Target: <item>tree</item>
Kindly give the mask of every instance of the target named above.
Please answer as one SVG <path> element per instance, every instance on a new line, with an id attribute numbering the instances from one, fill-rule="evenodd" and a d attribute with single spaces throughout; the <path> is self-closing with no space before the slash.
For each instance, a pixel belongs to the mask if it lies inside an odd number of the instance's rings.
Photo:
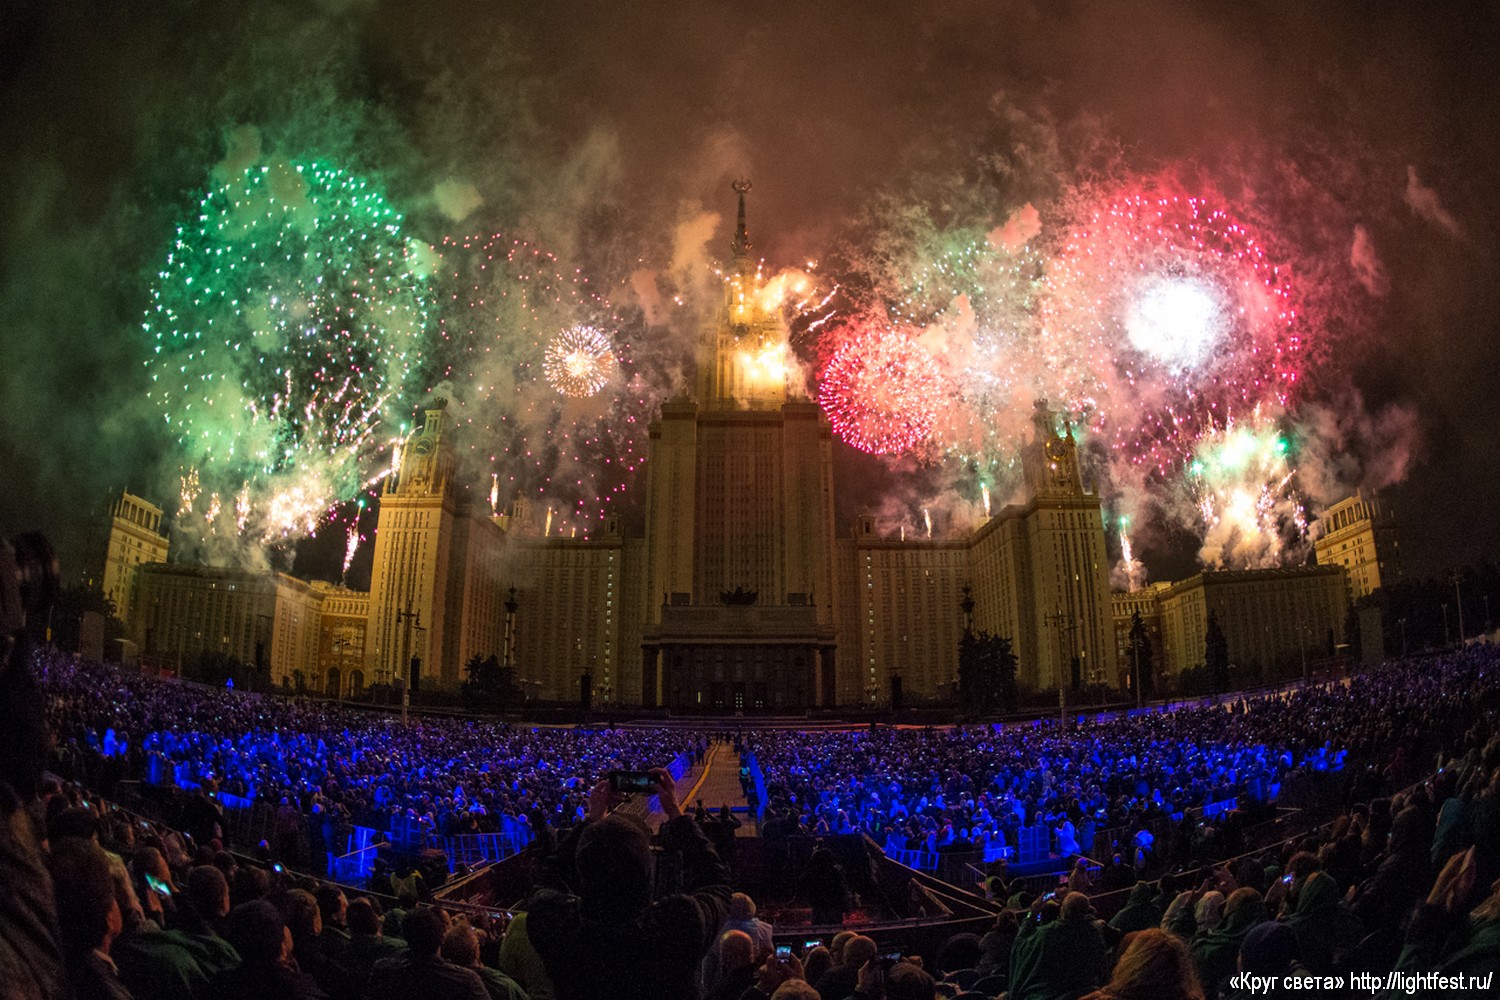
<path id="1" fill-rule="evenodd" d="M 115 603 L 103 593 L 101 588 L 84 584 L 77 584 L 62 589 L 57 592 L 51 608 L 29 622 L 40 626 L 37 637 L 42 638 L 49 621 L 52 629 L 52 643 L 59 648 L 71 652 L 80 651 L 81 623 L 85 614 L 91 612 L 101 615 L 105 621 L 103 638 L 106 649 L 125 634 L 124 625 L 119 619 Z"/>
<path id="2" fill-rule="evenodd" d="M 1227 690 L 1229 683 L 1229 656 L 1227 640 L 1214 612 L 1210 612 L 1208 616 L 1205 638 L 1204 662 L 1212 694 L 1217 695 Z"/>
<path id="3" fill-rule="evenodd" d="M 959 697 L 962 704 L 982 713 L 1012 710 L 1015 704 L 1017 659 L 1012 649 L 1011 639 L 993 635 L 985 631 L 975 632 L 966 629 L 959 643 Z"/>
<path id="4" fill-rule="evenodd" d="M 465 667 L 467 677 L 462 686 L 462 695 L 466 704 L 474 710 L 490 712 L 502 712 L 520 700 L 521 694 L 515 681 L 513 668 L 503 666 L 494 654 L 482 658 L 477 654 L 468 661 Z"/>
<path id="5" fill-rule="evenodd" d="M 1155 695 L 1155 667 L 1153 657 L 1153 649 L 1150 638 L 1139 611 L 1133 612 L 1129 636 L 1130 646 L 1129 650 L 1130 660 L 1128 665 L 1132 672 L 1132 685 L 1139 685 L 1141 700 L 1151 700 Z"/>
<path id="6" fill-rule="evenodd" d="M 193 679 L 215 686 L 224 686 L 227 680 L 235 678 L 237 684 L 243 684 L 249 669 L 242 661 L 227 652 L 204 649 L 187 664 L 188 675 Z"/>

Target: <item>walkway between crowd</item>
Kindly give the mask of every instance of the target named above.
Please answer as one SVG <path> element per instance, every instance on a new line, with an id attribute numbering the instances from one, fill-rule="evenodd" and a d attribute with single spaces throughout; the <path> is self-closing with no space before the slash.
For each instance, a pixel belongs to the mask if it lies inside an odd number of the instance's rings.
<path id="1" fill-rule="evenodd" d="M 725 744 L 712 743 L 702 763 L 689 769 L 676 783 L 677 798 L 684 814 L 690 814 L 699 800 L 712 814 L 723 804 L 729 805 L 732 812 L 742 825 L 735 834 L 742 837 L 756 835 L 755 816 L 749 808 L 739 781 L 740 757 L 733 747 Z M 648 825 L 655 829 L 665 819 L 654 796 L 645 815 Z"/>

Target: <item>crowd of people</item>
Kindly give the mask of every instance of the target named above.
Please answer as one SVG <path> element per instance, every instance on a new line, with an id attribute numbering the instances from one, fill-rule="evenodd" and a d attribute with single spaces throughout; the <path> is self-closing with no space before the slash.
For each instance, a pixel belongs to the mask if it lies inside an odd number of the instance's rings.
<path id="1" fill-rule="evenodd" d="M 1341 771 L 1351 759 L 1362 767 L 1350 780 L 1387 780 L 1408 771 L 1414 746 L 1432 733 L 1451 706 L 1493 689 L 1497 681 L 1477 653 L 1471 658 L 1375 672 L 1253 701 L 1136 714 L 1061 731 L 1056 725 L 957 727 L 943 730 L 893 727 L 818 732 L 758 731 L 747 734 L 747 745 L 761 769 L 770 811 L 777 821 L 814 834 L 864 832 L 890 850 L 981 851 L 998 857 L 1017 845 L 1023 828 L 1047 830 L 1048 853 L 1061 858 L 1092 854 L 1097 835 L 1111 834 L 1105 857 L 1117 851 L 1144 867 L 1153 859 L 1153 833 L 1161 820 L 1179 822 L 1192 808 L 1247 807 L 1270 800 L 1285 780 L 1315 772 Z"/>
<path id="2" fill-rule="evenodd" d="M 912 954 L 853 931 L 787 948 L 745 893 L 734 894 L 729 870 L 701 826 L 680 810 L 670 774 L 652 769 L 664 824 L 654 837 L 601 773 L 701 752 L 703 737 L 664 730 L 564 734 L 425 719 L 407 730 L 375 717 L 155 682 L 42 658 L 35 690 L 8 669 L 0 722 L 0 997 L 337 998 L 684 998 L 722 1000 L 937 1000 L 942 997 L 1080 1000 L 1249 996 L 1245 973 L 1283 987 L 1290 975 L 1318 983 L 1312 995 L 1353 996 L 1351 973 L 1374 972 L 1386 996 L 1434 995 L 1456 974 L 1477 989 L 1500 963 L 1500 655 L 1480 647 L 1265 701 L 1116 720 L 1063 733 L 1050 728 L 747 735 L 776 806 L 805 826 L 975 837 L 1015 820 L 1129 825 L 1154 810 L 1169 814 L 1345 761 L 1358 775 L 1337 820 L 1203 873 L 1169 875 L 1104 895 L 1080 866 L 1064 885 L 1032 896 L 1000 875 L 988 886 L 1000 912 L 985 935 L 957 934 L 932 954 Z M 102 804 L 92 789 L 42 772 L 46 759 L 12 739 L 33 710 L 52 722 L 56 768 L 111 763 L 124 775 L 152 773 L 282 801 L 290 814 L 322 808 L 441 815 L 544 816 L 559 834 L 539 849 L 535 890 L 515 914 L 423 904 L 393 878 L 389 892 L 353 892 L 222 851 L 208 830 L 171 831 Z M 655 875 L 660 857 L 672 856 L 673 891 L 664 895 Z M 1403 788 L 1393 780 L 1410 764 L 1433 777 Z"/>
<path id="3" fill-rule="evenodd" d="M 496 722 L 417 715 L 407 726 L 387 714 L 337 707 L 327 702 L 295 700 L 168 682 L 94 665 L 84 668 L 64 658 L 47 658 L 41 664 L 40 681 L 48 699 L 49 726 L 55 735 L 54 768 L 65 777 L 90 776 L 106 787 L 123 778 L 195 791 L 191 820 L 203 834 L 217 820 L 219 802 L 266 802 L 278 810 L 272 848 L 289 863 L 346 851 L 353 825 L 384 831 L 416 827 L 441 836 L 470 833 L 513 833 L 521 841 L 576 824 L 584 815 L 588 788 L 604 773 L 679 758 L 700 759 L 707 746 L 703 734 L 663 729 L 519 728 Z"/>

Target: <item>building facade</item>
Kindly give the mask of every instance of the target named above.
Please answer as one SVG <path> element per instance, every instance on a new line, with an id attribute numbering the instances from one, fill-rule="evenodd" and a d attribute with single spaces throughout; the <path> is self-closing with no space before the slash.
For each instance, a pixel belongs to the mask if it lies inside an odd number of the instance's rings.
<path id="1" fill-rule="evenodd" d="M 739 184 L 739 216 L 721 304 L 699 335 L 695 389 L 665 401 L 649 428 L 644 531 L 635 535 L 613 520 L 589 538 L 559 537 L 519 499 L 504 515 L 473 511 L 457 481 L 452 419 L 441 399 L 426 410 L 381 492 L 369 594 L 280 578 L 152 566 L 139 633 L 147 655 L 221 648 L 252 663 L 267 660 L 276 678 L 299 674 L 320 691 L 345 694 L 408 680 L 452 691 L 472 658 L 498 657 L 530 698 L 725 712 L 864 705 L 954 697 L 960 637 L 967 626 L 1011 639 L 1024 692 L 1099 685 L 1131 691 L 1129 621 L 1139 611 L 1152 641 L 1158 678 L 1201 663 L 1209 613 L 1218 616 L 1236 663 L 1260 672 L 1324 650 L 1343 627 L 1345 570 L 1338 565 L 1296 570 L 1208 573 L 1126 595 L 1111 595 L 1101 498 L 1085 481 L 1072 428 L 1039 401 L 1021 457 L 1023 487 L 1014 504 L 941 534 L 882 533 L 866 514 L 839 538 L 835 531 L 832 429 L 819 407 L 788 382 L 786 327 L 767 303 L 745 224 L 745 184 Z M 1372 567 L 1358 586 L 1373 587 L 1388 570 L 1376 507 L 1333 507 L 1318 555 Z M 124 521 L 154 527 L 149 509 Z"/>
<path id="2" fill-rule="evenodd" d="M 1205 572 L 1167 587 L 1159 596 L 1163 640 L 1162 665 L 1169 678 L 1203 664 L 1209 614 L 1215 615 L 1228 645 L 1232 688 L 1254 686 L 1260 679 L 1277 673 L 1285 675 L 1332 655 L 1342 636 L 1348 604 L 1343 568 L 1336 566 L 1311 566 L 1294 568 Z"/>
<path id="3" fill-rule="evenodd" d="M 113 502 L 110 509 L 110 525 L 101 584 L 104 595 L 114 603 L 117 616 L 129 629 L 134 611 L 137 571 L 140 566 L 168 561 L 169 541 L 161 532 L 162 508 L 126 492 Z"/>
<path id="4" fill-rule="evenodd" d="M 816 404 L 788 392 L 785 328 L 762 301 L 759 269 L 751 257 L 743 200 L 749 184 L 737 184 L 739 213 L 722 305 L 698 339 L 697 397 L 668 400 L 649 429 L 644 577 L 645 615 L 641 630 L 639 702 L 645 706 L 796 709 L 835 703 L 837 684 L 832 447 L 832 429 Z"/>
<path id="5" fill-rule="evenodd" d="M 1402 579 L 1401 557 L 1394 519 L 1386 508 L 1375 498 L 1367 498 L 1357 491 L 1355 495 L 1329 507 L 1318 520 L 1323 533 L 1314 543 L 1317 562 L 1325 566 L 1341 566 L 1346 571 L 1349 601 L 1357 601 L 1387 584 L 1398 582 Z"/>
<path id="6" fill-rule="evenodd" d="M 323 594 L 314 585 L 280 573 L 181 565 L 153 564 L 139 567 L 136 610 L 128 634 L 141 650 L 142 660 L 157 667 L 180 672 L 205 654 L 217 654 L 263 672 L 272 684 L 322 690 L 316 670 L 320 660 Z"/>

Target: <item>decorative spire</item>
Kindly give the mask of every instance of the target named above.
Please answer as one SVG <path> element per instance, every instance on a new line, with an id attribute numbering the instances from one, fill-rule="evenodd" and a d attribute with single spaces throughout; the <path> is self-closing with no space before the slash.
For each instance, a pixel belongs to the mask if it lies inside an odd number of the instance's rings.
<path id="1" fill-rule="evenodd" d="M 740 179 L 732 182 L 731 186 L 738 196 L 738 212 L 736 232 L 733 243 L 733 251 L 736 258 L 744 258 L 748 256 L 751 245 L 746 228 L 746 217 L 745 194 L 751 190 L 752 184 L 748 179 Z"/>

